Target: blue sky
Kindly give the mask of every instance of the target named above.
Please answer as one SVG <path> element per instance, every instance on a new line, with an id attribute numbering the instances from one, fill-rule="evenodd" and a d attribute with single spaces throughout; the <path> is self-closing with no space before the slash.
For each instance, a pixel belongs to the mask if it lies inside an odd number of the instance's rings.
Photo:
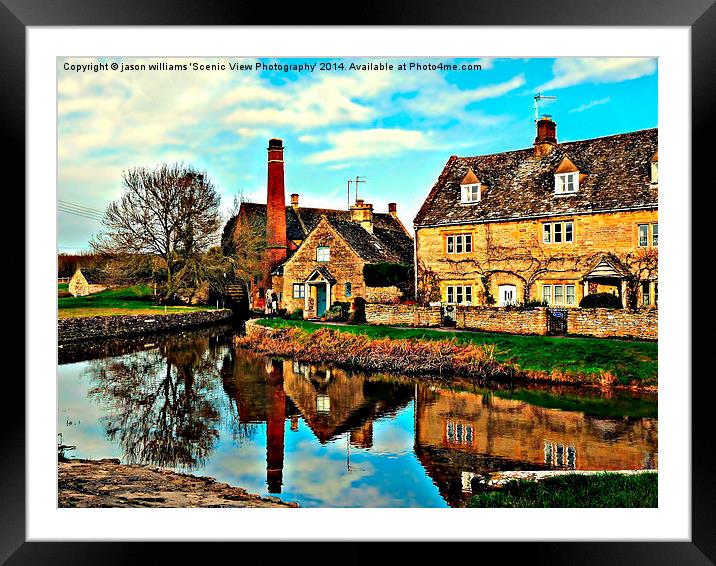
<path id="1" fill-rule="evenodd" d="M 315 64 L 319 59 L 127 59 L 58 58 L 58 201 L 58 245 L 61 253 L 88 249 L 88 239 L 101 229 L 96 213 L 122 195 L 122 172 L 128 168 L 180 161 L 206 171 L 220 191 L 225 212 L 238 191 L 254 202 L 265 202 L 267 140 L 273 136 L 284 139 L 287 195 L 299 192 L 301 205 L 346 208 L 346 181 L 360 174 L 368 180 L 360 188 L 360 196 L 373 203 L 377 212 L 386 211 L 388 202 L 397 202 L 399 216 L 409 228 L 415 214 L 450 155 L 476 155 L 530 147 L 535 136 L 533 96 L 538 92 L 558 97 L 541 108 L 556 120 L 558 142 L 609 135 L 657 126 L 657 59 L 598 58 L 472 59 L 332 59 L 346 68 L 326 71 L 231 70 L 228 64 Z M 224 65 L 226 70 L 76 72 L 64 69 L 66 65 L 102 63 L 152 63 Z M 401 62 L 479 64 L 482 70 L 432 71 L 397 70 Z M 393 71 L 351 71 L 350 63 L 393 63 Z M 86 211 L 85 215 L 69 214 L 66 209 Z"/>

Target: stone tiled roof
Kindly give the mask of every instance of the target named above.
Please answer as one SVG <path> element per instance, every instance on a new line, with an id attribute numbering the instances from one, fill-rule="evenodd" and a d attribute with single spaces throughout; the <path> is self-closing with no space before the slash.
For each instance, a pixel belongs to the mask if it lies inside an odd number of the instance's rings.
<path id="1" fill-rule="evenodd" d="M 286 206 L 287 239 L 302 242 L 324 216 L 361 258 L 368 263 L 386 262 L 412 264 L 413 260 L 413 241 L 397 218 L 388 213 L 373 213 L 373 234 L 351 220 L 351 211 L 319 208 L 309 208 Z M 266 205 L 257 203 L 242 203 L 240 213 L 250 215 L 258 225 L 266 226 Z"/>
<path id="2" fill-rule="evenodd" d="M 423 204 L 414 221 L 416 226 L 483 222 L 639 208 L 658 207 L 658 188 L 651 185 L 651 160 L 657 150 L 658 131 L 656 128 L 605 137 L 558 144 L 551 152 L 541 158 L 535 156 L 533 148 L 475 157 L 451 157 Z M 585 176 L 580 180 L 579 189 L 575 194 L 560 196 L 554 195 L 554 173 L 566 155 Z M 487 188 L 478 204 L 460 204 L 460 184 L 470 168 Z"/>

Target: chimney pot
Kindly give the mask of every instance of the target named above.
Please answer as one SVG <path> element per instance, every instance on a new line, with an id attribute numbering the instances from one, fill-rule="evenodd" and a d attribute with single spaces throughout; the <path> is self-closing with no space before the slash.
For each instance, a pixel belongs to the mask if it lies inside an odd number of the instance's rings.
<path id="1" fill-rule="evenodd" d="M 388 203 L 388 210 L 391 215 L 395 216 L 397 213 L 397 203 L 391 202 L 392 203 Z"/>
<path id="2" fill-rule="evenodd" d="M 294 193 L 292 194 L 291 195 L 291 205 L 294 209 L 299 207 L 299 194 L 295 193 Z"/>
<path id="3" fill-rule="evenodd" d="M 268 149 L 283 149 L 282 139 L 278 138 L 273 138 L 269 140 L 269 144 Z"/>

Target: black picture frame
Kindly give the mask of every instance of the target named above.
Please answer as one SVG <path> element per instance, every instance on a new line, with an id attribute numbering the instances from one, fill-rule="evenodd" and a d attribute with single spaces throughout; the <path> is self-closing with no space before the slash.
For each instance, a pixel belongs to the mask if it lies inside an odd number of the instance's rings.
<path id="1" fill-rule="evenodd" d="M 266 4 L 219 0 L 126 0 L 118 3 L 99 0 L 0 0 L 0 55 L 2 122 L 6 145 L 4 156 L 14 187 L 25 186 L 24 169 L 16 166 L 25 162 L 25 100 L 26 30 L 27 26 L 98 25 L 295 25 L 299 23 L 341 25 L 347 7 L 351 25 L 444 25 L 687 26 L 691 32 L 692 126 L 692 185 L 710 191 L 715 107 L 714 38 L 716 34 L 716 7 L 711 0 L 686 0 L 655 3 L 651 0 L 570 2 L 556 0 L 497 2 L 459 0 L 437 3 L 421 0 L 393 2 L 366 1 L 352 6 L 341 6 L 298 3 L 269 9 Z M 711 402 L 711 373 L 697 374 L 692 381 L 692 537 L 690 542 L 580 542 L 480 543 L 479 557 L 499 553 L 501 561 L 560 564 L 712 564 L 716 562 L 716 482 L 713 477 Z M 176 556 L 183 562 L 209 558 L 205 547 L 193 544 L 26 542 L 25 529 L 25 425 L 24 410 L 25 388 L 23 382 L 8 373 L 5 380 L 6 399 L 11 399 L 21 413 L 8 421 L 4 429 L 0 479 L 0 561 L 9 564 L 108 564 L 153 561 L 156 554 L 164 562 Z M 387 558 L 392 551 L 377 550 L 374 543 L 350 542 L 338 551 L 352 563 L 374 562 L 379 555 Z M 399 553 L 401 561 L 430 556 L 423 543 L 402 544 Z M 268 556 L 293 561 L 308 553 L 297 553 L 294 542 L 285 544 Z M 452 543 L 449 556 L 472 551 L 460 543 Z M 680 358 L 690 365 L 692 352 L 677 352 Z M 696 326 L 692 326 L 693 346 L 708 338 L 697 338 Z M 16 205 L 30 215 L 21 198 Z M 678 188 L 688 195 L 691 188 Z"/>

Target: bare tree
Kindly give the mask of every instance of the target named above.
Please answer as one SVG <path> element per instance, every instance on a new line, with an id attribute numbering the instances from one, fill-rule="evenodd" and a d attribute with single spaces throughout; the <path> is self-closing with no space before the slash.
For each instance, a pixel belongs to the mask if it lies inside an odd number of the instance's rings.
<path id="1" fill-rule="evenodd" d="M 102 224 L 106 229 L 91 242 L 95 252 L 111 254 L 116 257 L 152 256 L 157 259 L 158 272 L 163 280 L 162 300 L 170 300 L 183 285 L 182 274 L 188 273 L 186 266 L 216 242 L 220 221 L 219 209 L 220 199 L 213 184 L 206 175 L 182 164 L 164 164 L 154 170 L 143 167 L 127 170 L 123 175 L 124 195 L 108 206 Z"/>
<path id="2" fill-rule="evenodd" d="M 222 237 L 222 251 L 230 263 L 232 276 L 248 284 L 256 277 L 263 275 L 263 255 L 266 245 L 266 236 L 265 219 L 259 214 L 242 213 L 241 208 L 243 204 L 249 202 L 240 191 L 234 198 L 233 205 L 229 220 L 226 225 Z"/>

